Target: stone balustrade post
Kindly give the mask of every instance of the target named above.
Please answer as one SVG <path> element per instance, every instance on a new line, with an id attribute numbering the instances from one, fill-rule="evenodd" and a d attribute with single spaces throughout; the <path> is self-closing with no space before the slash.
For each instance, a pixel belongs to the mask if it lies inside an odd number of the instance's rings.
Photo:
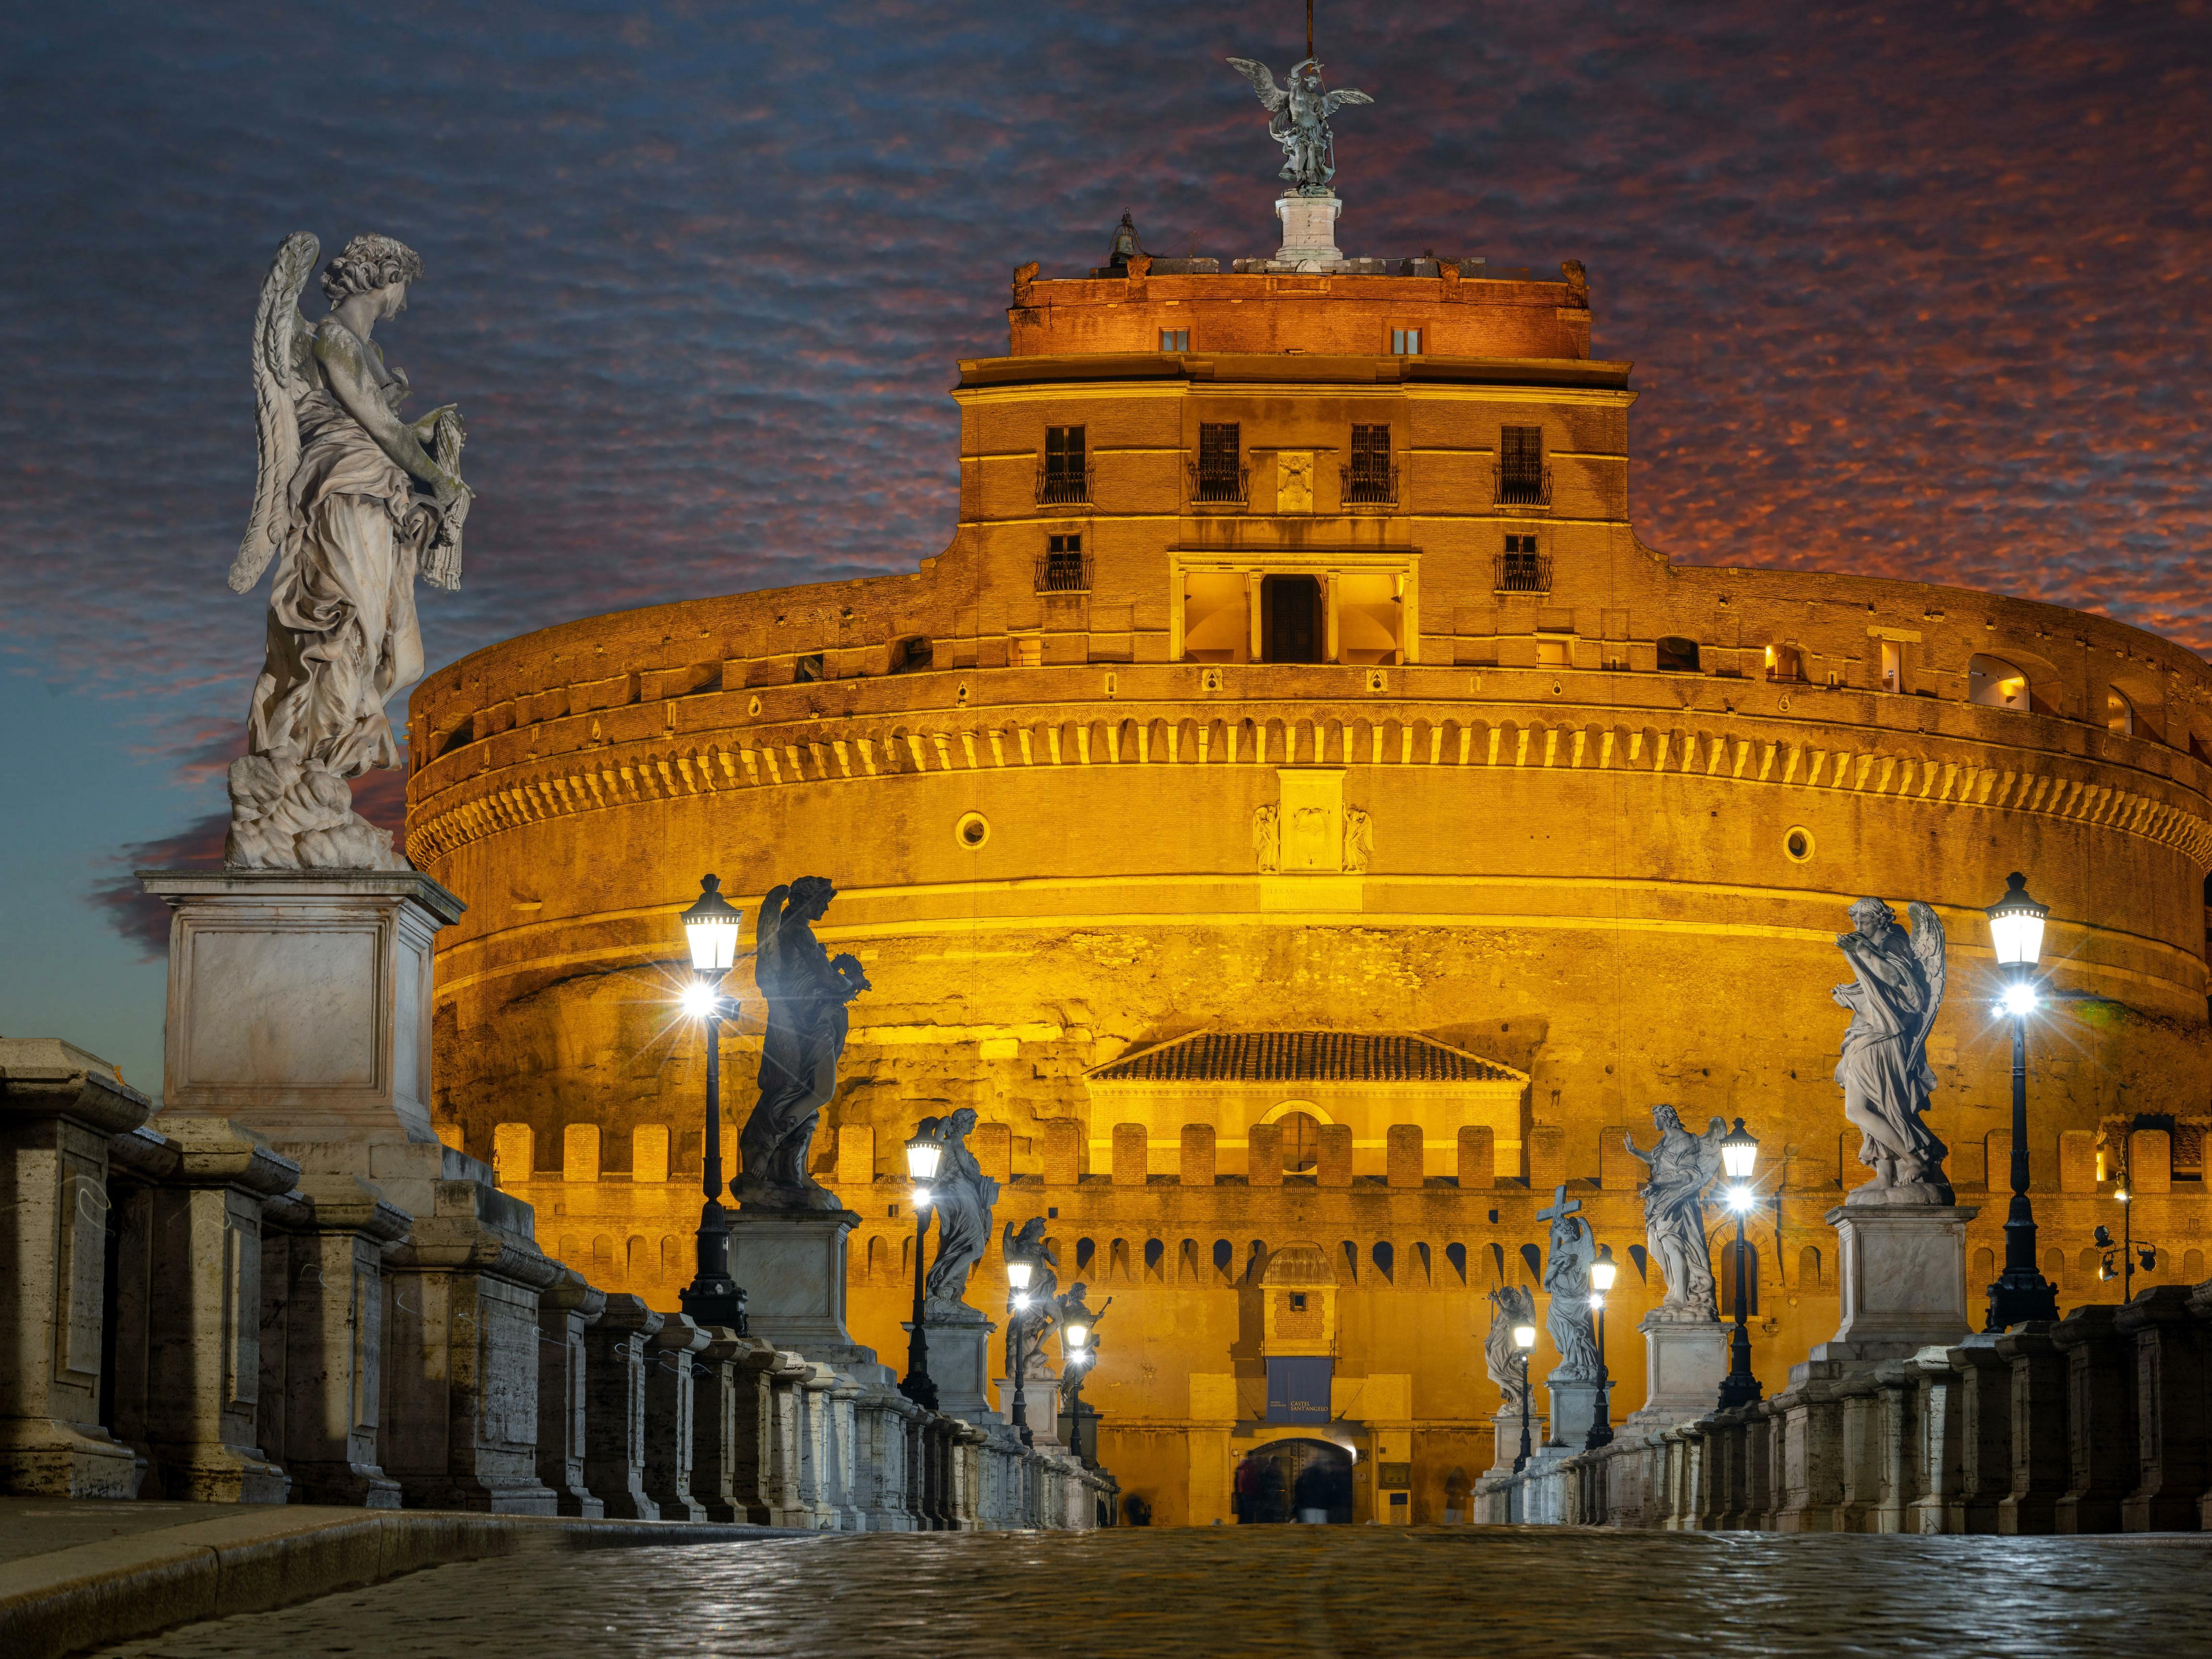
<path id="1" fill-rule="evenodd" d="M 1746 1441 L 1744 1504 L 1738 1524 L 1746 1530 L 1771 1528 L 1773 1506 L 1771 1474 L 1775 1423 L 1765 1402 L 1760 1401 L 1746 1407 Z"/>
<path id="2" fill-rule="evenodd" d="M 1878 1483 L 1865 1529 L 1883 1534 L 1910 1531 L 1916 1518 L 1912 1507 L 1922 1493 L 1921 1473 L 1924 1451 L 1919 1415 L 1921 1375 L 1909 1369 L 1909 1361 L 1897 1360 L 1880 1362 L 1875 1368 Z"/>
<path id="3" fill-rule="evenodd" d="M 1711 1455 L 1716 1466 L 1716 1486 L 1708 1507 L 1712 1529 L 1740 1529 L 1742 1526 L 1746 1493 L 1745 1462 L 1747 1448 L 1745 1407 L 1735 1407 L 1714 1413 L 1707 1419 L 1709 1437 L 1716 1447 Z"/>
<path id="4" fill-rule="evenodd" d="M 1904 1368 L 1914 1391 L 1911 1456 L 1916 1467 L 1916 1491 L 1901 1521 L 1902 1530 L 1921 1535 L 1937 1535 L 1961 1529 L 1953 1523 L 1963 1493 L 1962 1438 L 1964 1379 L 1948 1347 L 1932 1346 L 1922 1349 Z"/>
<path id="5" fill-rule="evenodd" d="M 690 1494 L 708 1521 L 722 1523 L 742 1522 L 749 1518 L 738 1506 L 738 1416 L 740 1393 L 736 1376 L 736 1361 L 746 1350 L 746 1340 L 729 1327 L 702 1327 L 706 1340 L 690 1357 L 693 1388 Z"/>
<path id="6" fill-rule="evenodd" d="M 957 1419 L 952 1438 L 956 1451 L 957 1526 L 959 1530 L 981 1530 L 984 1525 L 981 1508 L 981 1487 L 982 1474 L 982 1448 L 988 1437 L 985 1429 Z"/>
<path id="7" fill-rule="evenodd" d="M 800 1504 L 809 1516 L 805 1524 L 814 1530 L 838 1530 L 840 1524 L 834 1500 L 834 1478 L 829 1468 L 831 1447 L 829 1421 L 830 1395 L 836 1384 L 836 1373 L 826 1364 L 808 1361 L 804 1373 L 796 1380 L 794 1397 L 798 1406 L 799 1485 Z"/>
<path id="8" fill-rule="evenodd" d="M 555 1493 L 559 1515 L 598 1519 L 605 1515 L 604 1504 L 589 1491 L 586 1477 L 587 1401 L 585 1333 L 604 1311 L 606 1293 L 591 1285 L 577 1270 L 562 1265 L 561 1274 L 539 1293 L 537 1469 L 539 1480 Z"/>
<path id="9" fill-rule="evenodd" d="M 149 1098 L 124 1084 L 108 1064 L 58 1039 L 0 1039 L 0 1258 L 10 1265 L 0 1276 L 0 1492 L 58 1498 L 135 1498 L 143 1474 L 139 1456 L 101 1425 L 100 1398 L 106 1289 L 111 1141 L 137 1129 L 151 1110 Z"/>
<path id="10" fill-rule="evenodd" d="M 539 1295 L 560 1277 L 562 1267 L 536 1249 L 531 1206 L 473 1175 L 418 1178 L 405 1191 L 420 1192 L 408 1238 L 388 1252 L 385 1261 L 386 1330 L 381 1460 L 385 1472 L 400 1482 L 407 1506 L 548 1516 L 557 1512 L 557 1496 L 538 1478 Z M 484 1167 L 433 1145 L 441 1167 L 481 1170 Z"/>
<path id="11" fill-rule="evenodd" d="M 2136 1344 L 2118 1325 L 2118 1308 L 2090 1304 L 2074 1310 L 2051 1331 L 2067 1365 L 2069 1486 L 2056 1505 L 2055 1525 L 2060 1534 L 2117 1533 L 2121 1529 L 2122 1505 L 2141 1480 L 2140 1440 L 2136 1420 Z"/>
<path id="12" fill-rule="evenodd" d="M 2013 1486 L 2012 1425 L 2012 1367 L 2009 1359 L 1998 1352 L 1999 1334 L 1974 1334 L 1946 1352 L 1959 1376 L 1960 1454 L 1960 1468 L 1958 1500 L 1946 1508 L 1946 1532 L 1986 1535 L 1998 1531 L 1998 1511 Z"/>
<path id="13" fill-rule="evenodd" d="M 586 1479 L 590 1490 L 603 1502 L 607 1518 L 657 1520 L 659 1508 L 645 1489 L 645 1355 L 647 1345 L 662 1328 L 665 1318 L 635 1295 L 609 1294 L 599 1318 L 586 1331 Z"/>
<path id="14" fill-rule="evenodd" d="M 1724 1427 L 1715 1415 L 1708 1415 L 1684 1426 L 1686 1445 L 1689 1448 L 1692 1485 L 1691 1528 L 1696 1531 L 1717 1530 L 1724 1498 L 1722 1487 L 1724 1478 Z"/>
<path id="15" fill-rule="evenodd" d="M 1996 1531 L 2008 1535 L 2047 1534 L 2056 1532 L 2056 1504 L 2069 1487 L 2071 1471 L 2067 1359 L 2051 1336 L 2057 1322 L 2030 1321 L 2011 1329 L 1996 1340 L 1996 1351 L 2011 1369 L 2011 1487 L 1996 1508 Z"/>
<path id="16" fill-rule="evenodd" d="M 702 1522 L 709 1518 L 707 1508 L 693 1493 L 698 1403 L 694 1358 L 714 1340 L 710 1331 L 681 1312 L 663 1316 L 663 1323 L 647 1342 L 643 1361 L 643 1489 L 664 1520 Z"/>
<path id="17" fill-rule="evenodd" d="M 834 1480 L 833 1505 L 840 1530 L 860 1531 L 866 1529 L 866 1516 L 859 1500 L 859 1402 L 866 1389 L 848 1375 L 840 1373 L 830 1395 L 830 1425 L 832 1441 L 830 1467 Z"/>
<path id="18" fill-rule="evenodd" d="M 805 1442 L 808 1428 L 805 1381 L 810 1371 L 809 1363 L 793 1352 L 775 1351 L 775 1364 L 767 1373 L 771 1388 L 768 1485 L 774 1525 L 812 1530 L 817 1522 L 805 1492 Z"/>
<path id="19" fill-rule="evenodd" d="M 1843 1501 L 1843 1404 L 1832 1381 L 1813 1379 L 1775 1396 L 1774 1406 L 1781 1419 L 1784 1480 L 1775 1517 L 1777 1530 L 1788 1534 L 1832 1530 L 1838 1504 Z"/>
<path id="20" fill-rule="evenodd" d="M 2118 1329 L 2135 1344 L 2139 1448 L 2137 1483 L 2123 1504 L 2122 1525 L 2127 1532 L 2196 1530 L 2202 1525 L 2200 1505 L 2212 1483 L 2212 1462 L 2208 1461 L 2206 1334 L 2192 1305 L 2196 1287 L 2161 1285 L 2143 1291 L 2118 1314 Z"/>
<path id="21" fill-rule="evenodd" d="M 1831 1531 L 1856 1533 L 1874 1530 L 1870 1518 L 1878 1498 L 1881 1478 L 1881 1393 L 1871 1371 L 1839 1378 L 1830 1384 L 1839 1402 L 1840 1454 L 1838 1467 L 1841 1486 L 1829 1527 Z"/>
<path id="22" fill-rule="evenodd" d="M 264 1140 L 221 1118 L 161 1117 L 153 1124 L 176 1157 L 151 1193 L 144 1219 L 151 1236 L 142 1260 L 150 1277 L 137 1291 L 145 1317 L 144 1437 L 152 1454 L 154 1489 L 172 1500 L 207 1503 L 284 1503 L 289 1498 L 290 1478 L 257 1445 L 263 1205 L 296 1185 L 300 1166 L 270 1150 Z"/>
<path id="23" fill-rule="evenodd" d="M 379 1467 L 385 1310 L 382 1265 L 386 1251 L 407 1237 L 411 1218 L 359 1177 L 322 1173 L 306 1177 L 300 1214 L 278 1253 L 264 1256 L 264 1419 L 281 1418 L 283 1465 L 293 1480 L 295 1502 L 395 1509 L 401 1506 L 401 1486 Z"/>

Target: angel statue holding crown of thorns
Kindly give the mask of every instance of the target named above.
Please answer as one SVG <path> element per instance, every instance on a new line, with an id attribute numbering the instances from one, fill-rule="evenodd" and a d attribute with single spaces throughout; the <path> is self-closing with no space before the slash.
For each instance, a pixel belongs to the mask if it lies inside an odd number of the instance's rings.
<path id="1" fill-rule="evenodd" d="M 389 834 L 353 812 L 349 780 L 368 770 L 402 764 L 385 705 L 418 680 L 424 666 L 413 592 L 416 575 L 448 590 L 459 585 L 462 529 L 472 494 L 457 472 L 464 429 L 451 405 L 405 422 L 397 413 L 410 388 L 404 372 L 387 366 L 371 337 L 375 324 L 397 316 L 424 269 L 417 253 L 389 236 L 356 235 L 320 275 L 331 313 L 312 323 L 296 307 L 320 250 L 315 236 L 300 232 L 282 243 L 263 288 L 255 324 L 253 364 L 259 445 L 259 477 L 250 524 L 228 575 L 233 591 L 246 592 L 273 561 L 264 664 L 251 698 L 248 754 L 229 769 L 232 819 L 225 860 L 231 868 L 407 869 Z"/>

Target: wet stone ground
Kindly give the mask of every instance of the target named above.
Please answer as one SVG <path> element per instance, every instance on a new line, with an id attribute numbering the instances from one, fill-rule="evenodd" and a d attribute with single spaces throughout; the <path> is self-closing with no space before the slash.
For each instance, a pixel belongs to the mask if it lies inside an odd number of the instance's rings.
<path id="1" fill-rule="evenodd" d="M 443 1567 L 285 1610 L 209 1622 L 104 1651 L 167 1659 L 308 1659 L 309 1656 L 801 1656 L 811 1659 L 1084 1653 L 1122 1656 L 1633 1656 L 1635 1659 L 1711 1655 L 2033 1656 L 2212 1654 L 2212 1540 L 1612 1534 L 1551 1529 L 1283 1527 L 1042 1534 L 862 1535 L 531 1554 Z"/>

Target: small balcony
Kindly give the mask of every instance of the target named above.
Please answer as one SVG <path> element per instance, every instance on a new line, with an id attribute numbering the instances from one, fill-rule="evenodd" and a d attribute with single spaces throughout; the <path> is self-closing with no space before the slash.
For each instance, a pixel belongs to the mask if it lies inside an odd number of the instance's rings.
<path id="1" fill-rule="evenodd" d="M 1534 507 L 1548 508 L 1552 502 L 1552 469 L 1547 465 L 1535 468 L 1522 466 L 1494 468 L 1494 505 L 1499 507 Z"/>
<path id="2" fill-rule="evenodd" d="M 1549 594 L 1552 586 L 1552 559 L 1550 555 L 1529 553 L 1507 553 L 1496 556 L 1494 592 L 1504 594 Z"/>
<path id="3" fill-rule="evenodd" d="M 1090 555 L 1077 553 L 1048 553 L 1038 556 L 1036 562 L 1036 592 L 1040 594 L 1089 593 L 1091 585 L 1091 563 Z"/>
<path id="4" fill-rule="evenodd" d="M 1382 465 L 1346 465 L 1340 468 L 1341 503 L 1347 509 L 1370 508 L 1395 508 L 1398 504 L 1399 467 L 1394 463 Z"/>
<path id="5" fill-rule="evenodd" d="M 1232 466 L 1193 461 L 1186 463 L 1189 485 L 1189 500 L 1193 504 L 1243 507 L 1249 503 L 1249 466 L 1242 465 Z"/>
<path id="6" fill-rule="evenodd" d="M 1088 458 L 1079 465 L 1067 465 L 1057 460 L 1039 463 L 1036 482 L 1036 503 L 1041 506 L 1086 505 L 1092 501 L 1093 467 Z"/>

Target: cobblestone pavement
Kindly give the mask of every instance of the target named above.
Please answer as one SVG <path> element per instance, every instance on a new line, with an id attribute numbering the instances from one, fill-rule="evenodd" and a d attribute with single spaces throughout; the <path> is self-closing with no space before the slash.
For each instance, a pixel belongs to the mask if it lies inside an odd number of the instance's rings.
<path id="1" fill-rule="evenodd" d="M 214 1621 L 105 1651 L 152 1659 L 310 1659 L 311 1656 L 454 1656 L 457 1659 L 839 1655 L 939 1659 L 949 1654 L 1467 1656 L 2182 1656 L 2212 1653 L 2212 1540 L 1655 1534 L 1487 1528 L 1279 1528 L 1121 1530 L 1090 1534 L 890 1534 L 552 1553 L 453 1565 L 290 1609 Z"/>

